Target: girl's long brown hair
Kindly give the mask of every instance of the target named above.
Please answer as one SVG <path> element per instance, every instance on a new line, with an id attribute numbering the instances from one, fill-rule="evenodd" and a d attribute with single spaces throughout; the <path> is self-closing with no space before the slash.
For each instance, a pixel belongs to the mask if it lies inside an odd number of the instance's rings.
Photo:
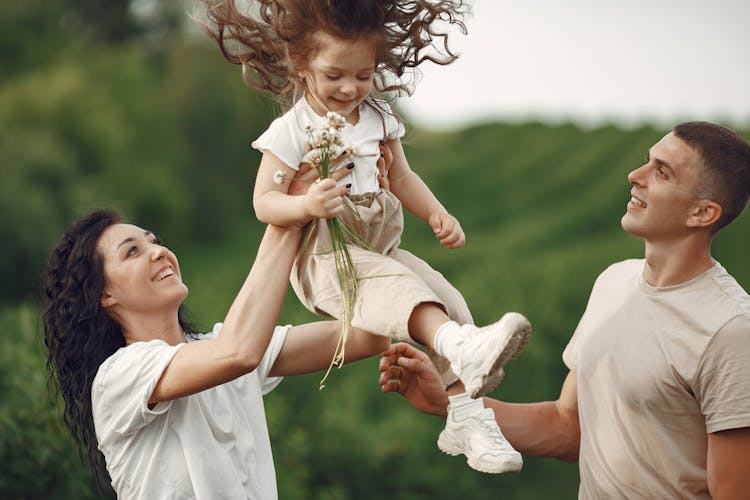
<path id="1" fill-rule="evenodd" d="M 373 36 L 378 43 L 375 88 L 380 93 L 392 92 L 409 94 L 412 90 L 402 78 L 407 70 L 428 61 L 443 65 L 453 62 L 458 56 L 448 46 L 448 26 L 455 26 L 464 34 L 466 29 L 462 19 L 468 10 L 462 0 L 251 0 L 245 11 L 239 8 L 234 0 L 203 0 L 210 23 L 202 23 L 203 28 L 216 43 L 227 60 L 243 66 L 243 76 L 247 83 L 258 89 L 270 92 L 282 103 L 288 105 L 305 88 L 300 72 L 307 69 L 307 63 L 316 50 L 315 33 L 323 32 L 344 39 L 353 39 Z"/>

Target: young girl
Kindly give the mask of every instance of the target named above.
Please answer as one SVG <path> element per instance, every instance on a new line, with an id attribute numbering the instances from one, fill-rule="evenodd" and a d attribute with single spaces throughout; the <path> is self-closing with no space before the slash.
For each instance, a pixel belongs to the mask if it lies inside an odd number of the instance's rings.
<path id="1" fill-rule="evenodd" d="M 375 99 L 371 93 L 409 91 L 400 80 L 406 70 L 427 60 L 446 65 L 457 58 L 447 47 L 447 35 L 438 31 L 438 22 L 453 24 L 463 30 L 461 1 L 367 0 L 255 0 L 244 13 L 231 1 L 205 1 L 213 28 L 207 29 L 229 61 L 242 65 L 244 78 L 292 107 L 252 144 L 263 153 L 254 189 L 254 208 L 260 221 L 277 225 L 306 224 L 313 218 L 339 217 L 368 241 L 369 249 L 348 245 L 359 279 L 357 301 L 352 311 L 352 325 L 397 340 L 414 340 L 428 349 L 451 395 L 448 421 L 437 442 L 441 450 L 452 455 L 465 454 L 471 467 L 486 472 L 519 471 L 523 459 L 505 440 L 491 412 L 478 397 L 492 390 L 504 378 L 503 365 L 516 358 L 525 345 L 532 327 L 522 315 L 512 312 L 485 328 L 476 327 L 463 297 L 443 276 L 413 254 L 399 248 L 403 224 L 402 206 L 430 225 L 440 243 L 448 249 L 464 246 L 464 233 L 457 219 L 449 214 L 407 162 L 400 140 L 405 130 L 385 101 Z M 341 318 L 345 314 L 327 225 L 314 224 L 312 244 L 301 246 L 291 277 L 292 286 L 303 304 L 316 314 Z M 278 183 L 279 178 L 294 178 L 309 151 L 309 128 L 320 129 L 331 110 L 344 118 L 343 143 L 355 151 L 344 163 L 351 173 L 338 183 L 347 187 L 350 210 L 340 210 L 340 190 L 330 178 L 315 183 L 301 196 L 290 195 L 288 183 Z M 378 170 L 381 143 L 386 145 L 393 158 L 389 169 Z M 445 54 L 433 50 L 435 41 L 440 41 Z"/>

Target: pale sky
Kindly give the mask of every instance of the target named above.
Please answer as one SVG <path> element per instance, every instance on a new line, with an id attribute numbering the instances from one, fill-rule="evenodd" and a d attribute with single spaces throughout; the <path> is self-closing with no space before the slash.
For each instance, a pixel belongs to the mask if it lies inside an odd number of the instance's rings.
<path id="1" fill-rule="evenodd" d="M 707 119 L 738 127 L 750 127 L 750 0 L 473 0 L 473 15 L 467 19 L 468 35 L 454 35 L 451 45 L 462 54 L 457 62 L 443 67 L 428 63 L 421 65 L 422 76 L 412 97 L 400 100 L 403 112 L 416 124 L 432 128 L 450 128 L 484 120 L 520 120 L 537 119 L 553 122 L 575 121 L 584 126 L 595 126 L 606 123 L 634 126 L 646 122 L 665 127 L 690 119 Z"/>

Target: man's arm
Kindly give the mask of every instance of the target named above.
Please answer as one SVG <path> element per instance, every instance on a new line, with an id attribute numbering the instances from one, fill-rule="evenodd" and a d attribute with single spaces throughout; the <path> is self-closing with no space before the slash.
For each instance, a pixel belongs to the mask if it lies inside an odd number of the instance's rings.
<path id="1" fill-rule="evenodd" d="M 580 432 L 577 401 L 577 386 L 575 372 L 571 370 L 565 380 L 559 399 L 553 402 L 518 404 L 507 403 L 484 397 L 485 406 L 493 409 L 505 436 L 518 451 L 531 455 L 554 457 L 568 461 L 577 461 L 580 444 Z M 428 357 L 421 351 L 408 344 L 398 342 L 384 352 L 380 364 L 380 382 L 383 392 L 398 392 L 415 408 L 425 413 L 446 417 L 448 398 Z"/>
<path id="2" fill-rule="evenodd" d="M 711 496 L 716 499 L 746 499 L 750 497 L 750 428 L 746 427 L 716 432 L 708 434 L 707 469 L 708 486 Z"/>
<path id="3" fill-rule="evenodd" d="M 580 430 L 577 401 L 577 382 L 575 372 L 571 370 L 565 379 L 558 401 L 517 404 L 503 402 L 488 398 L 484 399 L 485 406 L 492 408 L 506 438 L 521 453 L 530 455 L 552 457 L 572 462 L 577 461 L 580 447 Z"/>

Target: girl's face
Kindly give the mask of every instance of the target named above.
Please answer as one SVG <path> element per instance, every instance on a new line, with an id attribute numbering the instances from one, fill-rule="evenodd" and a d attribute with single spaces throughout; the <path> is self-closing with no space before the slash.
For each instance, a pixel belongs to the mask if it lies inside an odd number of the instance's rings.
<path id="1" fill-rule="evenodd" d="M 97 243 L 97 249 L 103 259 L 105 283 L 101 304 L 116 316 L 119 313 L 146 313 L 156 311 L 165 311 L 179 306 L 188 294 L 187 288 L 182 282 L 178 263 L 175 255 L 161 244 L 153 233 L 129 224 L 115 224 L 104 230 Z"/>
<path id="2" fill-rule="evenodd" d="M 307 85 L 306 96 L 314 111 L 322 116 L 329 111 L 333 111 L 344 117 L 349 122 L 354 124 L 359 120 L 358 106 L 369 94 L 372 89 L 376 62 L 376 42 L 373 36 L 354 39 L 341 39 L 325 33 L 318 33 L 315 40 L 319 48 L 308 62 L 308 68 L 304 74 Z"/>

